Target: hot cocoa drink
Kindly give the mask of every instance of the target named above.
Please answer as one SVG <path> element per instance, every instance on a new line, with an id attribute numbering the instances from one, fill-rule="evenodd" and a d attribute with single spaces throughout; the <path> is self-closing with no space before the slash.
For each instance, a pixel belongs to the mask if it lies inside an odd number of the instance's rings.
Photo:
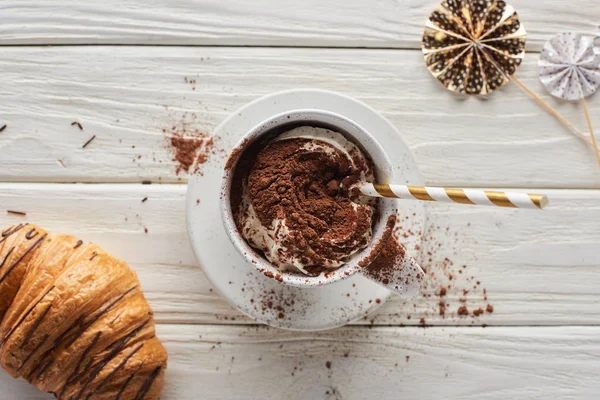
<path id="1" fill-rule="evenodd" d="M 375 200 L 359 196 L 356 186 L 360 182 L 374 182 L 374 169 L 372 163 L 356 145 L 337 132 L 321 128 L 305 126 L 287 131 L 269 141 L 246 151 L 236 169 L 236 177 L 232 191 L 232 204 L 237 226 L 243 238 L 273 264 L 281 270 L 301 273 L 312 276 L 338 268 L 370 244 L 372 233 L 372 227 L 377 204 Z"/>

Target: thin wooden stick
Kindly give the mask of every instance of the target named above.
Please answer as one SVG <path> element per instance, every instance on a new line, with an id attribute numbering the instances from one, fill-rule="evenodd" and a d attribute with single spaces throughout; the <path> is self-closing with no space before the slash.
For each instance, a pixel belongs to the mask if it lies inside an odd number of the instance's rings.
<path id="1" fill-rule="evenodd" d="M 590 147 L 594 148 L 592 142 L 574 126 L 574 125 L 561 115 L 545 101 L 537 95 L 515 76 L 508 77 L 516 83 L 528 94 L 534 99 L 545 109 L 568 129 L 576 136 L 585 142 Z"/>
<path id="2" fill-rule="evenodd" d="M 590 133 L 591 138 L 595 151 L 596 157 L 598 161 L 598 162 L 600 166 L 600 153 L 596 142 L 592 125 L 590 116 L 588 110 L 587 104 L 584 97 L 581 100 L 583 106 L 584 112 L 586 118 Z"/>

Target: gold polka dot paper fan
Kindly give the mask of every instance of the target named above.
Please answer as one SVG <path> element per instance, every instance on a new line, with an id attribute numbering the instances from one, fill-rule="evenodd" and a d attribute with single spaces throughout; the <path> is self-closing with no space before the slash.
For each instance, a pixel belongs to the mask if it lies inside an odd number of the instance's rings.
<path id="1" fill-rule="evenodd" d="M 423 38 L 423 53 L 429 71 L 449 90 L 472 95 L 486 95 L 507 83 L 521 63 L 525 54 L 525 46 L 526 32 L 514 8 L 503 1 L 485 0 L 445 0 L 437 7 L 427 21 Z"/>

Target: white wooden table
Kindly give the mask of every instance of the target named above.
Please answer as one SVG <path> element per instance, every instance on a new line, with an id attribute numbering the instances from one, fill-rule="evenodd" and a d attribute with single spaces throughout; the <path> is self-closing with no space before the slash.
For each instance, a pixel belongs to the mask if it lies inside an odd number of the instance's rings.
<path id="1" fill-rule="evenodd" d="M 600 392 L 600 222 L 600 172 L 591 153 L 512 83 L 486 100 L 455 98 L 430 77 L 419 49 L 423 23 L 437 2 L 414 0 L 104 0 L 100 2 L 53 0 L 4 0 L 0 5 L 0 125 L 9 125 L 0 136 L 0 227 L 24 220 L 5 211 L 9 209 L 27 211 L 27 219 L 53 231 L 72 233 L 99 244 L 126 261 L 138 272 L 159 324 L 158 331 L 171 355 L 163 400 L 208 399 L 539 399 L 556 398 L 597 399 Z M 390 301 L 371 317 L 355 325 L 323 333 L 291 333 L 258 326 L 236 312 L 211 289 L 195 260 L 187 240 L 184 215 L 185 175 L 178 175 L 161 129 L 188 120 L 197 129 L 211 131 L 233 111 L 257 97 L 280 90 L 310 86 L 342 92 L 366 102 L 392 120 L 411 147 L 429 185 L 538 189 L 549 194 L 553 206 L 544 213 L 436 205 L 429 207 L 430 245 L 440 247 L 428 257 L 426 247 L 418 255 L 441 280 L 461 266 L 482 285 L 463 295 L 467 274 L 454 276 L 454 288 L 447 293 L 448 315 L 439 314 L 436 282 L 415 302 Z M 527 58 L 518 73 L 522 80 L 584 130 L 581 108 L 550 99 L 536 77 L 537 50 L 556 32 L 570 30 L 593 34 L 600 20 L 597 0 L 513 0 L 529 33 Z M 1 399 L 44 399 L 48 396 L 1 374 Z M 455 315 L 464 297 L 471 308 L 492 303 L 495 311 L 476 318 Z M 589 104 L 595 125 L 600 129 L 600 99 L 597 95 Z M 92 135 L 98 136 L 89 147 L 80 147 Z M 84 132 L 70 125 L 79 120 Z M 184 77 L 197 80 L 195 86 L 185 82 Z M 481 298 L 485 286 L 488 300 Z"/>

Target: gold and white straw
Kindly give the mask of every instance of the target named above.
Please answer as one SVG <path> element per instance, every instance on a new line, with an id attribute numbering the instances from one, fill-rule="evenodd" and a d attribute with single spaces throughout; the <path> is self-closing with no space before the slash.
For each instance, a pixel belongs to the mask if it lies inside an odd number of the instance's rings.
<path id="1" fill-rule="evenodd" d="M 545 195 L 521 193 L 515 192 L 504 192 L 475 189 L 459 189 L 417 186 L 394 185 L 384 184 L 375 184 L 369 183 L 360 187 L 360 191 L 365 195 L 373 197 L 382 197 L 436 202 L 494 206 L 513 208 L 536 209 L 540 210 L 544 208 L 548 205 L 548 200 Z"/>

